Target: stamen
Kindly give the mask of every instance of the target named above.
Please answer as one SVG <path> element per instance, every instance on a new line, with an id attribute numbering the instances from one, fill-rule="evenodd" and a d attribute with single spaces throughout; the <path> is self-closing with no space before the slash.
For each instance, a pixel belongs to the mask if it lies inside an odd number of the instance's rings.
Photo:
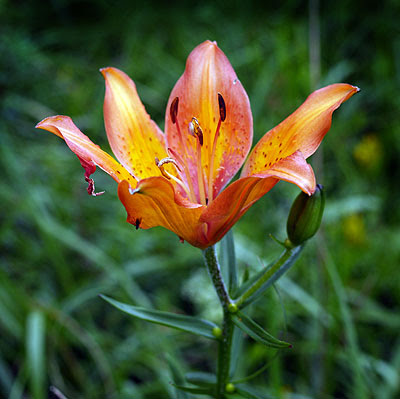
<path id="1" fill-rule="evenodd" d="M 217 142 L 220 132 L 221 123 L 226 120 L 226 107 L 225 102 L 221 93 L 218 93 L 218 97 L 219 111 L 220 116 L 214 137 L 214 140 L 211 155 L 209 172 L 208 187 L 208 192 L 209 202 L 213 201 L 213 183 L 214 181 L 213 176 L 213 172 L 215 160 L 215 157 Z"/>
<path id="2" fill-rule="evenodd" d="M 197 119 L 198 118 L 193 117 L 191 122 L 189 124 L 189 135 L 190 133 L 193 137 L 197 137 L 201 146 L 203 145 L 203 132 L 201 127 Z"/>
<path id="3" fill-rule="evenodd" d="M 180 173 L 181 170 L 178 164 L 173 158 L 167 157 L 162 159 L 161 162 L 156 156 L 155 160 L 156 166 L 159 168 L 162 175 L 169 180 L 171 179 L 181 186 L 187 195 L 190 200 L 192 200 L 189 189 L 182 180 L 179 179 L 164 169 L 164 164 L 172 163 L 177 169 Z"/>
<path id="4" fill-rule="evenodd" d="M 183 137 L 180 128 L 177 117 L 179 108 L 179 97 L 175 97 L 171 103 L 170 110 L 170 115 L 172 123 L 176 126 L 177 132 L 181 143 L 181 147 L 184 151 L 183 157 L 184 161 L 180 163 L 183 167 L 186 178 L 187 183 L 189 187 L 187 188 L 185 184 L 185 191 L 188 195 L 189 200 L 192 202 L 196 202 L 194 196 L 195 196 L 193 188 L 193 184 L 191 178 L 187 162 L 189 152 L 187 146 L 186 141 Z"/>
<path id="5" fill-rule="evenodd" d="M 219 92 L 218 94 L 218 98 L 219 108 L 220 118 L 222 122 L 224 122 L 226 118 L 226 107 L 225 102 L 221 94 Z"/>
<path id="6" fill-rule="evenodd" d="M 170 115 L 172 123 L 175 125 L 178 112 L 179 98 L 177 97 L 175 97 L 171 104 L 170 109 Z"/>
<path id="7" fill-rule="evenodd" d="M 201 155 L 201 150 L 203 143 L 203 133 L 200 125 L 197 119 L 194 116 L 189 124 L 188 128 L 189 134 L 198 139 L 196 141 L 197 163 L 197 171 L 198 183 L 199 195 L 201 204 L 206 205 L 205 189 L 204 184 L 204 177 L 202 168 Z"/>

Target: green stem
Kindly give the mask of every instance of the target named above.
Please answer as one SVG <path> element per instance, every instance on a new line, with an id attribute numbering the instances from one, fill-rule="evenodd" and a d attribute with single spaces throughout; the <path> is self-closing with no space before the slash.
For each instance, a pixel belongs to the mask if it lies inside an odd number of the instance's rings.
<path id="1" fill-rule="evenodd" d="M 223 399 L 226 385 L 229 381 L 229 377 L 231 354 L 232 339 L 234 328 L 232 320 L 232 314 L 229 309 L 232 302 L 225 285 L 217 258 L 215 246 L 212 246 L 203 251 L 206 265 L 220 302 L 223 309 L 223 316 L 222 333 L 219 339 L 217 370 L 216 399 Z"/>
<path id="2" fill-rule="evenodd" d="M 219 343 L 218 353 L 217 374 L 217 398 L 224 398 L 225 388 L 229 380 L 229 376 L 231 356 L 231 350 L 234 327 L 231 316 L 232 316 L 230 312 L 224 310 L 224 315 L 222 331 L 222 335 L 221 339 Z"/>
<path id="3" fill-rule="evenodd" d="M 229 295 L 222 277 L 220 266 L 217 258 L 215 246 L 211 246 L 203 251 L 206 265 L 214 286 L 219 299 L 224 310 L 228 310 L 228 308 L 232 301 Z"/>
<path id="4" fill-rule="evenodd" d="M 259 290 L 261 290 L 266 283 L 272 284 L 274 282 L 293 264 L 293 258 L 296 258 L 302 249 L 302 246 L 291 248 L 287 248 L 283 253 L 276 263 L 269 267 L 265 271 L 254 283 L 250 285 L 248 289 L 234 302 L 238 308 L 242 308 L 249 304 L 252 297 L 257 295 Z"/>

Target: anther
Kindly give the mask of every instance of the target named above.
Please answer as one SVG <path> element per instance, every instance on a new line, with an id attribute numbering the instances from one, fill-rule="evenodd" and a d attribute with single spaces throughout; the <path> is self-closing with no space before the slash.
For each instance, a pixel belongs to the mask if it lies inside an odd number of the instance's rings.
<path id="1" fill-rule="evenodd" d="M 222 122 L 224 122 L 226 118 L 226 107 L 225 102 L 223 97 L 219 92 L 218 94 L 218 98 L 219 108 L 220 118 Z"/>
<path id="2" fill-rule="evenodd" d="M 141 222 L 141 218 L 137 218 L 135 222 L 136 231 L 137 230 L 138 230 L 140 226 Z"/>
<path id="3" fill-rule="evenodd" d="M 175 125 L 178 112 L 179 98 L 177 97 L 175 97 L 171 104 L 170 109 L 170 115 L 172 123 Z"/>
<path id="4" fill-rule="evenodd" d="M 193 117 L 191 122 L 189 124 L 188 128 L 189 134 L 193 136 L 198 138 L 201 146 L 203 145 L 203 132 L 201 127 L 197 119 L 198 118 Z"/>

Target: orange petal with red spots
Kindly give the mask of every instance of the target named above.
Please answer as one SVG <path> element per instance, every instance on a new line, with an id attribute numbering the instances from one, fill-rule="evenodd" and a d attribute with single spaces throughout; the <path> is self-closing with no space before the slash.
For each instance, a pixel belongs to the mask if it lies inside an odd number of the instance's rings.
<path id="1" fill-rule="evenodd" d="M 301 190 L 310 195 L 314 193 L 316 186 L 315 176 L 312 167 L 308 164 L 300 151 L 297 151 L 291 155 L 272 165 L 271 168 L 261 173 L 257 173 L 252 176 L 259 177 L 273 177 L 296 184 Z"/>
<path id="2" fill-rule="evenodd" d="M 211 204 L 206 209 L 201 216 L 200 221 L 207 224 L 207 235 L 208 245 L 211 245 L 219 241 L 240 218 L 253 204 L 270 190 L 279 180 L 273 177 L 262 178 L 258 177 L 245 177 L 234 182 L 221 192 Z"/>
<path id="3" fill-rule="evenodd" d="M 264 135 L 264 136 L 257 144 L 252 151 L 242 171 L 242 176 L 249 176 L 263 172 L 270 168 L 276 163 L 294 153 L 295 151 L 300 150 L 306 159 L 315 152 L 331 125 L 332 117 L 333 112 L 346 100 L 360 90 L 357 87 L 346 84 L 334 84 L 313 92 L 297 110 L 277 126 Z"/>
<path id="4" fill-rule="evenodd" d="M 93 173 L 98 166 L 111 176 L 115 181 L 119 182 L 126 179 L 132 187 L 136 187 L 136 181 L 125 168 L 93 142 L 76 127 L 70 117 L 66 116 L 53 116 L 44 119 L 35 126 L 38 128 L 49 131 L 64 139 L 69 148 L 77 155 L 86 171 L 86 177 Z"/>
<path id="5" fill-rule="evenodd" d="M 216 198 L 207 208 L 201 216 L 200 221 L 208 225 L 206 238 L 209 246 L 219 241 L 250 207 L 270 190 L 279 180 L 283 180 L 291 182 L 297 185 L 308 194 L 312 194 L 315 190 L 315 178 L 311 166 L 307 164 L 302 154 L 298 151 L 290 156 L 275 164 L 274 167 L 263 173 L 239 179 L 230 185 L 223 191 Z"/>
<path id="6" fill-rule="evenodd" d="M 119 184 L 118 193 L 120 199 L 127 211 L 127 221 L 137 227 L 146 229 L 157 226 L 162 226 L 175 233 L 182 239 L 197 247 L 203 248 L 206 242 L 205 235 L 205 231 L 206 225 L 199 222 L 200 216 L 205 207 L 192 204 L 175 194 L 174 188 L 171 183 L 162 177 L 153 177 L 140 180 L 135 190 L 130 189 L 128 182 L 124 181 Z"/>
<path id="7" fill-rule="evenodd" d="M 240 168 L 250 149 L 253 135 L 252 117 L 248 97 L 225 54 L 220 50 L 215 42 L 206 41 L 195 48 L 188 57 L 184 74 L 180 78 L 173 89 L 168 102 L 165 127 L 168 146 L 187 160 L 189 169 L 194 178 L 194 186 L 198 181 L 196 159 L 196 139 L 188 134 L 188 126 L 193 117 L 197 118 L 203 132 L 202 161 L 202 167 L 206 180 L 206 190 L 208 191 L 210 176 L 213 182 L 212 195 L 206 193 L 208 197 L 214 198 L 231 179 Z M 173 121 L 175 113 L 171 119 L 171 105 L 177 97 L 179 101 L 175 124 Z M 220 117 L 225 120 L 221 122 L 218 138 L 215 137 Z M 182 134 L 182 140 L 177 129 L 178 124 Z M 215 139 L 216 144 L 213 152 Z"/>
<path id="8" fill-rule="evenodd" d="M 138 96 L 134 82 L 123 72 L 115 68 L 108 67 L 100 70 L 105 79 L 106 89 L 104 104 L 104 118 L 106 131 L 111 148 L 117 158 L 137 179 L 141 179 L 152 176 L 160 176 L 161 173 L 155 163 L 155 158 L 161 159 L 167 157 L 167 155 L 164 144 L 164 135 L 154 122 L 151 120 Z"/>

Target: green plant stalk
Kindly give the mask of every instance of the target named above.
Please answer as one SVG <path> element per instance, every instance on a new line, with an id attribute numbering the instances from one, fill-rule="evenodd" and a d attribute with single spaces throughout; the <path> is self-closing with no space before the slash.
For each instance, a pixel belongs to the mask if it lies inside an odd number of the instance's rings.
<path id="1" fill-rule="evenodd" d="M 234 301 L 234 303 L 238 308 L 245 307 L 246 303 L 252 296 L 256 294 L 258 290 L 262 288 L 264 284 L 276 274 L 276 279 L 281 276 L 277 273 L 286 262 L 294 255 L 295 251 L 299 250 L 298 246 L 293 248 L 287 248 L 278 260 L 261 275 L 259 279 L 254 282 L 239 298 Z"/>
<path id="2" fill-rule="evenodd" d="M 234 325 L 232 321 L 232 314 L 229 309 L 229 305 L 231 305 L 232 301 L 229 295 L 222 277 L 221 270 L 217 258 L 215 246 L 212 246 L 203 251 L 206 265 L 220 302 L 223 309 L 223 317 L 222 332 L 218 342 L 219 345 L 218 350 L 217 373 L 216 396 L 217 399 L 224 399 L 225 387 L 229 380 L 229 375 L 231 355 L 232 337 L 233 337 Z"/>
<path id="3" fill-rule="evenodd" d="M 224 398 L 225 388 L 229 380 L 229 376 L 231 356 L 232 339 L 233 335 L 234 327 L 231 317 L 232 316 L 230 312 L 224 309 L 224 316 L 223 321 L 222 334 L 221 338 L 219 342 L 218 354 L 217 373 L 217 398 Z"/>

